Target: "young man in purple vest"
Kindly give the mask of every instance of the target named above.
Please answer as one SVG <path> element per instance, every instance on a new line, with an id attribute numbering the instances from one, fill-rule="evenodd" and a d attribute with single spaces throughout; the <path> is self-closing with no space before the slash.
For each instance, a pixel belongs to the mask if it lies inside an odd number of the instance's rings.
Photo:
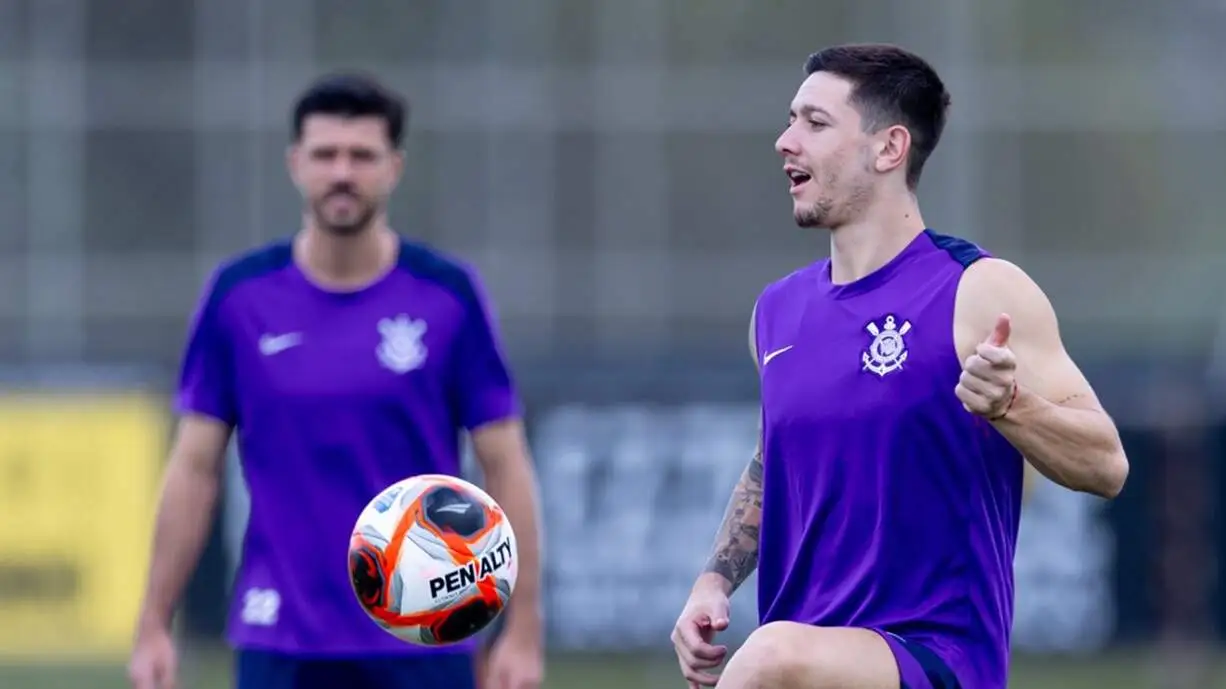
<path id="1" fill-rule="evenodd" d="M 536 490 L 516 393 L 478 274 L 455 259 L 401 237 L 388 226 L 387 200 L 401 177 L 406 108 L 400 98 L 365 76 L 341 75 L 320 80 L 301 96 L 293 113 L 289 170 L 306 203 L 303 228 L 291 239 L 270 244 L 228 261 L 215 271 L 195 315 L 183 361 L 177 405 L 182 417 L 166 474 L 148 587 L 130 671 L 136 689 L 163 689 L 173 684 L 177 661 L 169 630 L 173 610 L 198 559 L 218 494 L 223 456 L 232 431 L 236 433 L 251 506 L 227 633 L 236 650 L 236 689 L 474 689 L 473 639 L 450 647 L 413 647 L 380 630 L 359 605 L 349 580 L 348 542 L 355 519 L 368 501 L 386 486 L 417 473 L 460 474 L 460 431 L 469 432 L 489 492 L 504 507 L 519 537 L 520 578 L 502 632 L 489 657 L 489 689 L 537 689 L 542 673 Z"/>
<path id="2" fill-rule="evenodd" d="M 761 383 L 761 436 L 758 450 L 736 488 L 707 571 L 700 576 L 672 634 L 683 673 L 692 687 L 799 689 L 1005 689 L 1013 605 L 1013 563 L 1026 461 L 1064 487 L 1113 498 L 1124 484 L 1129 468 L 1116 428 L 1062 344 L 1056 317 L 1045 294 L 1021 269 L 969 243 L 928 229 L 914 195 L 924 163 L 938 144 L 950 99 L 937 73 L 923 59 L 892 45 L 847 45 L 810 55 L 786 128 L 776 143 L 789 183 L 797 225 L 830 230 L 831 257 L 795 272 L 763 290 L 750 323 L 749 344 Z M 760 626 L 716 677 L 713 671 L 728 653 L 713 637 L 728 625 L 728 597 L 757 567 Z"/>

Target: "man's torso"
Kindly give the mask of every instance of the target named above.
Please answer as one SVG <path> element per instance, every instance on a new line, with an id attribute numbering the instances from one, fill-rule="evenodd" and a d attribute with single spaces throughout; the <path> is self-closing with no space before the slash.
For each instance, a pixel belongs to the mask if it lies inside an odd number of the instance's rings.
<path id="1" fill-rule="evenodd" d="M 850 285 L 831 285 L 827 262 L 802 270 L 767 288 L 758 304 L 755 339 L 761 361 L 765 486 L 759 576 L 762 621 L 785 619 L 829 626 L 855 626 L 881 629 L 930 644 L 961 675 L 964 686 L 1003 686 L 1012 604 L 1012 556 L 1016 535 L 1022 475 L 1021 457 L 990 425 L 966 412 L 953 394 L 961 368 L 954 343 L 954 306 L 962 270 L 984 254 L 966 243 L 925 232 L 884 268 Z"/>
<path id="2" fill-rule="evenodd" d="M 415 247 L 404 245 L 399 266 L 367 288 L 353 293 L 332 293 L 314 286 L 291 261 L 289 244 L 277 244 L 235 261 L 222 271 L 215 322 L 228 353 L 238 447 L 250 499 L 250 511 L 230 616 L 229 637 L 239 647 L 329 655 L 412 652 L 416 650 L 377 628 L 360 608 L 349 586 L 346 553 L 353 522 L 369 500 L 387 486 L 416 473 L 460 473 L 460 430 L 465 421 L 459 389 L 473 311 L 481 308 L 464 289 L 462 269 L 434 262 L 422 267 L 413 262 Z M 464 652 L 472 644 L 462 644 L 447 650 Z"/>

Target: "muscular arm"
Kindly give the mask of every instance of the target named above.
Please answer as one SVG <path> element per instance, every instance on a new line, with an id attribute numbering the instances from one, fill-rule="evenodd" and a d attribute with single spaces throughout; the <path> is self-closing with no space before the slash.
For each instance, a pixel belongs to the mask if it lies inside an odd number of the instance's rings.
<path id="1" fill-rule="evenodd" d="M 542 634 L 540 587 L 541 555 L 536 477 L 529 455 L 522 422 L 516 419 L 493 422 L 477 428 L 472 433 L 474 451 L 484 473 L 489 495 L 503 507 L 516 535 L 519 560 L 519 571 L 513 603 L 507 611 L 508 628 L 538 638 Z"/>
<path id="2" fill-rule="evenodd" d="M 1025 273 L 1012 264 L 996 259 L 984 259 L 969 267 L 960 285 L 955 320 L 959 354 L 966 360 L 992 329 L 1002 312 L 1010 315 L 1013 328 L 1007 345 L 1015 354 L 1017 397 L 1005 417 L 992 421 L 997 430 L 1015 446 L 1042 475 L 1067 488 L 1110 498 L 1119 494 L 1128 475 L 1128 463 L 1116 426 L 1099 401 L 1091 386 L 1063 346 L 1055 312 L 1045 294 Z"/>
<path id="3" fill-rule="evenodd" d="M 218 497 L 226 447 L 230 436 L 230 428 L 221 422 L 204 416 L 186 416 L 180 421 L 164 477 L 162 491 L 156 522 L 150 571 L 138 630 L 166 630 L 169 626 L 176 606 L 191 574 L 197 565 L 207 536 Z"/>
<path id="4" fill-rule="evenodd" d="M 716 574 L 726 580 L 725 592 L 731 594 L 747 579 L 757 566 L 763 487 L 763 466 L 760 442 L 758 447 L 735 487 L 717 536 L 713 552 L 705 568 L 706 573 Z"/>
<path id="5" fill-rule="evenodd" d="M 757 448 L 734 489 L 721 526 L 718 532 L 712 554 L 704 570 L 706 574 L 718 575 L 722 580 L 721 584 L 727 594 L 731 594 L 750 576 L 757 566 L 763 490 L 763 464 L 761 434 L 760 421 Z M 756 315 L 756 309 L 750 320 L 749 335 L 749 347 L 756 368 L 758 364 L 757 348 L 754 335 Z"/>

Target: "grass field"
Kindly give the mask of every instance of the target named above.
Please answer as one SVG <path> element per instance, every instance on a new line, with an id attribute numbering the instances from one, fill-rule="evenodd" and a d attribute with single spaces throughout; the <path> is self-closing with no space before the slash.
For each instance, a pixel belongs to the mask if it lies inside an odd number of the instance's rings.
<path id="1" fill-rule="evenodd" d="M 1114 653 L 1091 661 L 1059 659 L 1023 658 L 1014 660 L 1015 669 L 1010 685 L 1011 689 L 1171 689 L 1171 683 L 1158 681 L 1149 653 Z M 545 689 L 674 689 L 684 687 L 673 660 L 667 657 L 566 655 L 551 658 Z M 53 666 L 30 666 L 0 665 L 0 689 L 123 689 L 127 687 L 122 666 L 69 664 Z M 183 660 L 186 667 L 180 689 L 229 689 L 229 658 L 226 652 L 211 650 L 188 653 Z M 1199 689 L 1226 689 L 1226 657 L 1220 660 L 1213 680 L 1195 685 Z"/>

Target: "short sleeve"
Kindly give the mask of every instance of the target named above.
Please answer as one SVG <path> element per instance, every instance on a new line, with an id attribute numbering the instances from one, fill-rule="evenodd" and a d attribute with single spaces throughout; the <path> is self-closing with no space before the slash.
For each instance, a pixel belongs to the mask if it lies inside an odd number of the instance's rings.
<path id="1" fill-rule="evenodd" d="M 231 425 L 236 425 L 238 416 L 235 398 L 235 378 L 231 346 L 221 320 L 220 307 L 221 297 L 216 274 L 206 288 L 191 321 L 185 350 L 181 363 L 176 401 L 176 411 L 181 414 L 199 414 L 212 417 Z"/>
<path id="2" fill-rule="evenodd" d="M 516 390 L 502 348 L 491 303 L 478 276 L 470 270 L 469 279 L 472 289 L 471 297 L 465 305 L 465 319 L 458 334 L 457 352 L 459 356 L 454 356 L 459 420 L 465 429 L 471 430 L 485 424 L 518 415 L 521 411 Z"/>

